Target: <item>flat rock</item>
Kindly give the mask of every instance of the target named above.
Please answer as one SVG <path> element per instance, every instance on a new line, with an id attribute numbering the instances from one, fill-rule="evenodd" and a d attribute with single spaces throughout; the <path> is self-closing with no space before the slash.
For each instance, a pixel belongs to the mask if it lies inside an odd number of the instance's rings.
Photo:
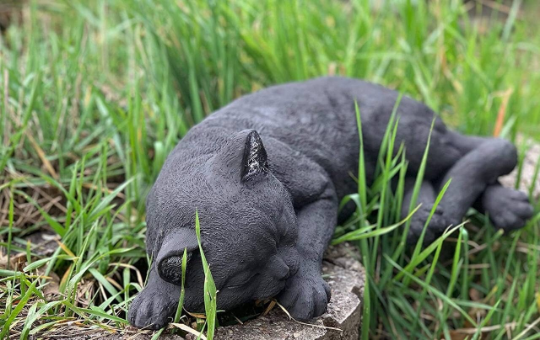
<path id="1" fill-rule="evenodd" d="M 540 200 L 540 176 L 535 176 L 538 165 L 540 161 L 540 144 L 524 138 L 518 138 L 519 145 L 525 145 L 526 149 L 521 170 L 521 176 L 518 176 L 518 168 L 508 175 L 500 178 L 501 183 L 505 186 L 510 187 L 514 187 L 519 178 L 518 188 L 523 191 L 528 193 L 530 188 L 532 188 L 531 192 L 533 197 Z"/>

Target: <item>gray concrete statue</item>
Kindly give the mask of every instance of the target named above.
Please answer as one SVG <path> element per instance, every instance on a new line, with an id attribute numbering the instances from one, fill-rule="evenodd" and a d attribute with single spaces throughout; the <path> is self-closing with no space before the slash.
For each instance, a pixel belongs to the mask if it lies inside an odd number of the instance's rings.
<path id="1" fill-rule="evenodd" d="M 194 228 L 195 210 L 199 212 L 203 245 L 218 291 L 218 309 L 226 310 L 253 300 L 274 297 L 298 320 L 308 320 L 323 314 L 330 299 L 329 285 L 321 277 L 322 256 L 333 234 L 338 218 L 338 204 L 343 197 L 358 190 L 350 173 L 357 173 L 359 148 L 355 106 L 357 100 L 362 118 L 368 184 L 372 182 L 380 146 L 398 96 L 397 92 L 359 80 L 331 77 L 275 86 L 243 97 L 214 113 L 189 131 L 168 157 L 147 199 L 147 252 L 153 260 L 147 285 L 131 304 L 128 317 L 133 326 L 156 329 L 165 326 L 175 312 L 179 298 L 181 277 L 180 262 L 185 248 L 190 254 L 187 266 L 185 308 L 190 311 L 203 311 L 203 272 Z M 451 178 L 451 183 L 426 231 L 426 242 L 432 241 L 450 225 L 458 225 L 471 205 L 489 215 L 495 227 L 508 231 L 523 227 L 534 212 L 525 193 L 500 186 L 498 177 L 512 172 L 517 162 L 516 148 L 504 139 L 465 136 L 449 130 L 429 107 L 404 96 L 398 108 L 399 124 L 396 144 L 405 146 L 409 172 L 403 206 L 408 208 L 413 184 L 425 150 L 432 122 L 435 118 L 425 176 L 419 198 L 422 208 L 413 216 L 408 240 L 414 243 L 419 237 L 439 189 Z"/>

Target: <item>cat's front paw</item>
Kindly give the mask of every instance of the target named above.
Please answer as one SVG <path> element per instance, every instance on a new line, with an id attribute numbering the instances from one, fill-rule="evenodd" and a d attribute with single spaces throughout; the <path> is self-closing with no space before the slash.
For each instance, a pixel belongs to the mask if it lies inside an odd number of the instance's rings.
<path id="1" fill-rule="evenodd" d="M 302 265 L 295 275 L 288 279 L 285 287 L 278 297 L 278 301 L 290 314 L 296 320 L 306 321 L 319 316 L 326 312 L 327 306 L 331 296 L 330 286 L 322 278 L 320 271 L 316 265 L 309 267 Z"/>
<path id="2" fill-rule="evenodd" d="M 146 286 L 136 297 L 132 303 L 128 313 L 128 321 L 135 327 L 156 330 L 165 327 L 172 319 L 177 307 L 178 300 L 170 296 L 169 292 L 165 291 L 159 291 L 158 287 Z"/>

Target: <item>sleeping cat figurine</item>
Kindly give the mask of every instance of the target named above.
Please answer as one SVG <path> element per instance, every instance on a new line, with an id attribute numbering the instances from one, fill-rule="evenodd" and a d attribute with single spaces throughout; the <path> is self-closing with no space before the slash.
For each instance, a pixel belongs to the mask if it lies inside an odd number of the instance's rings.
<path id="1" fill-rule="evenodd" d="M 307 81 L 274 86 L 240 98 L 214 113 L 190 130 L 168 157 L 147 199 L 147 254 L 153 259 L 147 285 L 133 301 L 128 314 L 129 322 L 135 326 L 156 329 L 164 327 L 175 314 L 181 289 L 181 260 L 185 248 L 189 257 L 185 282 L 185 310 L 204 312 L 203 293 L 204 275 L 195 232 L 195 210 L 200 216 L 202 246 L 216 284 L 218 309 L 226 310 L 253 300 L 274 297 L 298 320 L 309 320 L 324 313 L 330 298 L 330 288 L 321 276 L 322 258 L 338 220 L 338 204 L 343 197 L 356 191 L 358 186 L 352 175 L 358 172 L 359 146 L 355 106 L 356 102 L 361 113 L 367 183 L 372 183 L 380 147 L 398 96 L 398 92 L 360 80 L 337 77 L 325 77 Z M 404 144 L 408 166 L 402 214 L 407 215 L 415 179 L 425 151 L 432 123 L 433 127 L 424 178 L 417 202 L 422 205 L 412 218 L 407 241 L 415 242 L 421 234 L 439 190 L 451 178 L 450 184 L 425 232 L 425 242 L 432 241 L 451 225 L 459 224 L 470 206 L 487 214 L 496 228 L 510 231 L 523 227 L 534 212 L 525 193 L 501 186 L 497 178 L 512 171 L 518 162 L 516 148 L 504 139 L 465 136 L 446 128 L 441 119 L 426 105 L 404 96 L 401 100 L 396 114 L 399 121 L 395 145 Z"/>

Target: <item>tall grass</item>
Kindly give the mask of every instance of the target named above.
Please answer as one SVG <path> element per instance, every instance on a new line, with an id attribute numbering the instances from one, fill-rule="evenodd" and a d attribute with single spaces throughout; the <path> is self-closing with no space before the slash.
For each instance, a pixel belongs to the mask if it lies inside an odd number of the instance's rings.
<path id="1" fill-rule="evenodd" d="M 332 73 L 363 78 L 397 89 L 434 107 L 451 126 L 465 133 L 491 135 L 497 130 L 514 141 L 519 134 L 540 139 L 540 53 L 537 21 L 527 19 L 535 7 L 519 14 L 516 0 L 503 20 L 494 19 L 487 30 L 476 24 L 461 1 L 390 1 L 381 5 L 369 0 L 339 1 L 206 1 L 34 0 L 25 8 L 23 24 L 12 26 L 0 42 L 0 245 L 10 251 L 9 260 L 1 256 L 0 303 L 0 336 L 54 335 L 65 321 L 72 320 L 107 330 L 125 329 L 127 307 L 144 282 L 147 265 L 144 250 L 144 200 L 167 155 L 192 125 L 238 96 L 274 84 Z M 363 337 L 478 338 L 489 333 L 492 338 L 535 337 L 538 308 L 535 296 L 540 290 L 537 222 L 509 236 L 495 232 L 484 217 L 474 214 L 468 217 L 474 222 L 424 249 L 405 250 L 402 233 L 384 228 L 398 223 L 406 164 L 403 152 L 391 154 L 396 121 L 388 129 L 386 146 L 381 153 L 377 179 L 371 189 L 361 184 L 358 194 L 347 198 L 358 203 L 357 219 L 339 228 L 337 241 L 369 231 L 370 239 L 357 240 L 369 278 L 366 288 Z M 26 241 L 31 234 L 47 230 L 60 246 L 50 254 Z M 394 192 L 387 182 L 393 178 L 399 183 Z"/>

